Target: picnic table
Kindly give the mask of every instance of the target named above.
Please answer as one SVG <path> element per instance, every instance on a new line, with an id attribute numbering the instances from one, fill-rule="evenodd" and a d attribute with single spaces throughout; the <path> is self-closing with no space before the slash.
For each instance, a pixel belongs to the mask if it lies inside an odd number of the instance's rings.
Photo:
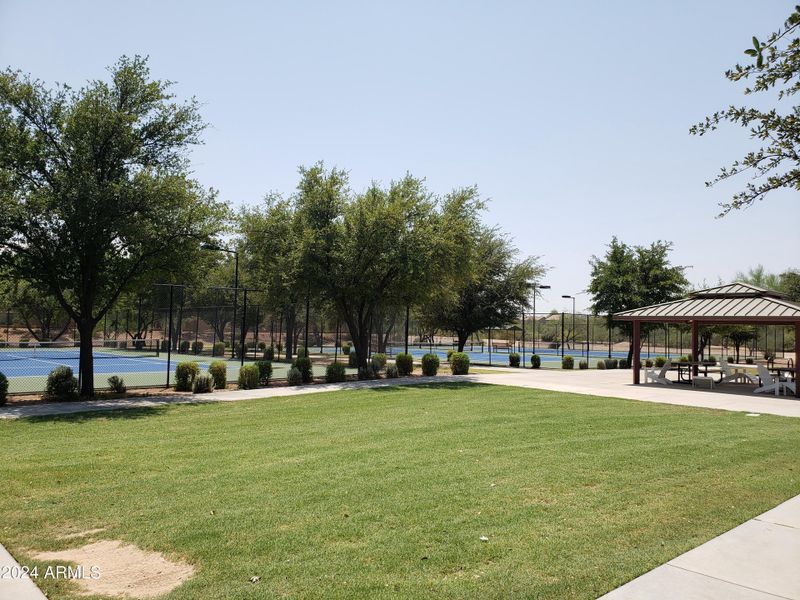
<path id="1" fill-rule="evenodd" d="M 710 372 L 720 374 L 719 380 L 715 383 L 720 383 L 723 377 L 721 369 L 715 363 L 704 361 L 672 361 L 673 370 L 677 370 L 678 374 L 678 383 L 684 383 L 689 384 L 692 382 L 694 367 L 698 367 L 698 371 L 702 370 L 702 375 L 707 378 Z"/>

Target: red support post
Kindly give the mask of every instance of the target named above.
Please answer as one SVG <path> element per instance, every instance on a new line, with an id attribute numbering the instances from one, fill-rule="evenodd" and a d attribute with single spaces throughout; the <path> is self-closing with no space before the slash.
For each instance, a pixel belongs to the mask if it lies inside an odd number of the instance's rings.
<path id="1" fill-rule="evenodd" d="M 795 355 L 794 359 L 795 375 L 795 394 L 796 398 L 800 398 L 800 378 L 798 378 L 798 367 L 800 367 L 800 321 L 795 324 Z"/>
<path id="2" fill-rule="evenodd" d="M 638 385 L 640 382 L 640 324 L 639 320 L 633 320 L 633 351 L 632 355 L 633 383 Z"/>
<path id="3" fill-rule="evenodd" d="M 699 356 L 698 345 L 699 347 L 698 325 L 697 321 L 691 321 L 691 353 L 690 360 L 695 364 L 698 360 Z M 696 363 L 692 368 L 692 374 L 694 378 L 698 375 L 698 366 Z"/>

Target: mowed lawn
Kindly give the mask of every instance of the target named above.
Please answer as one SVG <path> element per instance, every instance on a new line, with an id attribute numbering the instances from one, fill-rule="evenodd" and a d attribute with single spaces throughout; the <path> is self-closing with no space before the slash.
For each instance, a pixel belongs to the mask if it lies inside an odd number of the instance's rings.
<path id="1" fill-rule="evenodd" d="M 62 538 L 70 531 L 106 528 L 89 540 L 118 539 L 189 562 L 197 567 L 196 576 L 166 597 L 175 599 L 305 597 L 384 598 L 593 598 L 799 493 L 800 421 L 508 387 L 451 384 L 340 392 L 270 399 L 0 423 L 0 507 L 0 540 L 23 564 L 32 564 L 29 551 L 62 549 L 87 542 Z M 79 597 L 73 584 L 39 580 L 51 598 Z"/>

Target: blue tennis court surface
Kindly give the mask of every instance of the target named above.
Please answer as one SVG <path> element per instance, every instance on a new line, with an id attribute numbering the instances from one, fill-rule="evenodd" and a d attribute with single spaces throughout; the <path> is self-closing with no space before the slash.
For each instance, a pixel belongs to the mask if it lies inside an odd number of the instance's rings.
<path id="1" fill-rule="evenodd" d="M 77 372 L 79 362 L 78 357 L 73 354 L 58 356 L 54 353 L 27 351 L 23 349 L 15 349 L 0 352 L 0 371 L 10 378 L 16 377 L 47 376 L 55 367 L 66 366 Z M 135 356 L 127 357 L 114 353 L 99 351 L 94 351 L 94 369 L 97 374 L 156 373 L 162 373 L 166 375 L 168 363 L 166 357 L 146 356 Z M 207 369 L 209 364 L 200 362 L 200 369 Z M 173 359 L 171 368 L 177 363 Z"/>

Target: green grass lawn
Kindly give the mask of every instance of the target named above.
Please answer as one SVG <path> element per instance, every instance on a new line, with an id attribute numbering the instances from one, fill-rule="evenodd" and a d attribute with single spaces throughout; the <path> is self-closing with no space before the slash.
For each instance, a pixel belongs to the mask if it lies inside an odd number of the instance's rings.
<path id="1" fill-rule="evenodd" d="M 91 539 L 119 539 L 190 562 L 198 568 L 195 577 L 169 595 L 171 599 L 306 597 L 593 598 L 799 493 L 800 421 L 508 387 L 441 384 L 320 394 L 233 403 L 185 406 L 0 423 L 0 507 L 0 541 L 24 564 L 33 564 L 27 550 L 55 550 L 86 543 L 61 537 L 68 531 L 108 528 Z M 78 597 L 71 583 L 41 581 L 51 598 Z"/>

